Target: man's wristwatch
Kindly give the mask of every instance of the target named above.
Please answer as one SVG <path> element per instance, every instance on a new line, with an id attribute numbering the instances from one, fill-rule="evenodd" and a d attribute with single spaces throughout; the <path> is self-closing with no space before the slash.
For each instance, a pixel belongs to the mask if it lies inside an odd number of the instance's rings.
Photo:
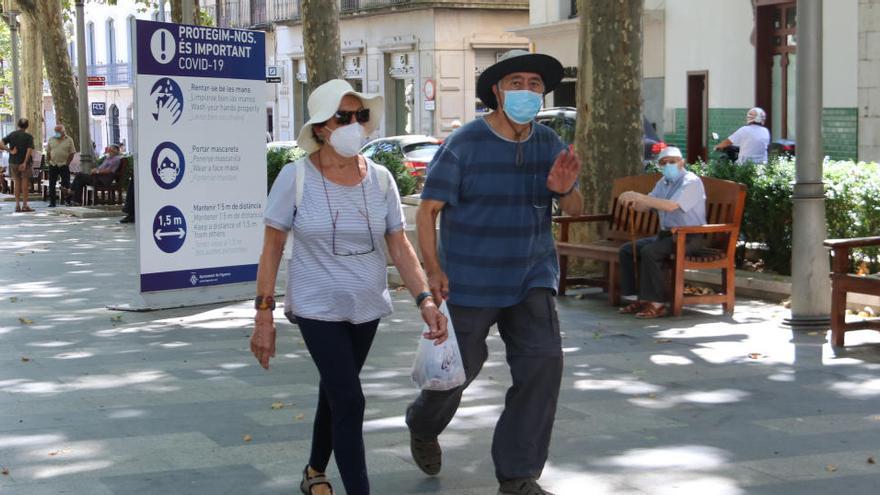
<path id="1" fill-rule="evenodd" d="M 259 295 L 255 297 L 254 305 L 256 310 L 274 310 L 276 306 L 275 301 L 273 296 L 263 296 Z"/>
<path id="2" fill-rule="evenodd" d="M 429 298 L 433 298 L 431 292 L 425 291 L 426 292 L 422 292 L 416 296 L 415 302 L 416 306 L 420 308 L 425 299 Z"/>
<path id="3" fill-rule="evenodd" d="M 561 195 L 562 197 L 570 195 L 573 192 L 577 189 L 578 182 L 576 180 L 575 182 L 568 191 Z"/>

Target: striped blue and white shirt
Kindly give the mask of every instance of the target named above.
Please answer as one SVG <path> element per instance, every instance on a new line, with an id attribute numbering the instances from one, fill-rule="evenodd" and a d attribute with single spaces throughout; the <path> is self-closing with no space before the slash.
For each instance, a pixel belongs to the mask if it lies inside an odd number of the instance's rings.
<path id="1" fill-rule="evenodd" d="M 285 311 L 308 319 L 362 323 L 386 316 L 393 311 L 387 283 L 385 234 L 406 228 L 400 198 L 393 178 L 387 169 L 367 159 L 368 175 L 359 186 L 343 186 L 324 179 L 309 159 L 305 156 L 305 180 L 300 205 L 296 208 L 296 173 L 294 164 L 287 164 L 279 174 L 268 197 L 264 218 L 265 224 L 283 232 L 293 230 L 294 242 L 288 269 L 288 280 L 285 298 Z M 379 180 L 389 185 L 383 193 Z"/>
<path id="2" fill-rule="evenodd" d="M 557 156 L 566 147 L 551 128 L 535 123 L 528 138 L 519 144 L 500 136 L 481 118 L 460 128 L 447 139 L 432 161 L 421 198 L 445 202 L 440 221 L 439 256 L 442 267 L 449 279 L 449 303 L 472 307 L 506 307 L 522 302 L 531 288 L 549 288 L 557 290 L 559 270 L 551 229 L 551 203 L 556 195 L 546 187 L 547 176 Z M 517 147 L 521 156 L 517 160 Z"/>

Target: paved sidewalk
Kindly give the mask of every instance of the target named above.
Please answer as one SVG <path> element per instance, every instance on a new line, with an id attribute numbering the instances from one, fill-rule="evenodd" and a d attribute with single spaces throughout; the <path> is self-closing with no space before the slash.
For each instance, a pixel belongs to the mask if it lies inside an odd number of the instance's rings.
<path id="1" fill-rule="evenodd" d="M 83 219 L 50 214 L 36 202 L 37 214 L 11 214 L 11 204 L 0 204 L 0 460 L 0 494 L 294 494 L 307 456 L 317 381 L 315 369 L 295 328 L 279 316 L 279 350 L 270 372 L 260 369 L 247 349 L 252 311 L 246 303 L 146 313 L 122 313 L 106 310 L 104 305 L 128 302 L 135 289 L 134 229 L 111 218 Z M 784 309 L 760 301 L 739 300 L 735 317 L 718 316 L 718 308 L 645 323 L 620 316 L 596 294 L 559 300 L 567 363 L 550 459 L 542 481 L 559 495 L 615 494 L 786 495 L 880 493 L 880 455 L 880 333 L 867 331 L 849 334 L 847 349 L 834 353 L 823 334 L 795 334 L 779 325 Z M 412 465 L 402 414 L 415 392 L 407 377 L 421 326 L 409 296 L 397 291 L 394 316 L 384 320 L 362 377 L 367 401 L 366 439 L 373 494 L 495 495 L 497 489 L 489 452 L 492 428 L 502 406 L 509 375 L 497 333 L 490 337 L 491 356 L 478 380 L 468 390 L 458 416 L 440 440 L 445 450 L 443 473 L 427 479 Z"/>

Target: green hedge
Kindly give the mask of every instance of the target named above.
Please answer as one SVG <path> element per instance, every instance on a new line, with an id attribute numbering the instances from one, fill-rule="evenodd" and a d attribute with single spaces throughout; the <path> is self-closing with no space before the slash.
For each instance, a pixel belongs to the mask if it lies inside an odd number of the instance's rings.
<path id="1" fill-rule="evenodd" d="M 378 152 L 372 158 L 375 162 L 384 166 L 390 170 L 395 178 L 396 184 L 401 196 L 413 194 L 417 186 L 417 181 L 409 172 L 398 155 L 387 152 Z M 268 190 L 270 190 L 278 174 L 286 164 L 307 155 L 305 151 L 298 147 L 292 148 L 271 148 L 267 150 L 267 162 Z"/>
<path id="2" fill-rule="evenodd" d="M 792 184 L 795 179 L 795 164 L 793 160 L 779 159 L 763 165 L 736 165 L 722 159 L 688 166 L 697 174 L 735 181 L 747 185 L 748 192 L 742 227 L 742 236 L 745 241 L 759 243 L 765 247 L 763 258 L 766 267 L 778 273 L 788 275 L 791 269 L 792 233 Z M 826 187 L 826 217 L 828 238 L 842 238 L 875 236 L 880 235 L 880 164 L 846 161 L 826 161 L 822 170 Z M 872 272 L 876 272 L 880 266 L 880 251 L 876 248 L 855 250 L 855 259 L 869 263 Z"/>

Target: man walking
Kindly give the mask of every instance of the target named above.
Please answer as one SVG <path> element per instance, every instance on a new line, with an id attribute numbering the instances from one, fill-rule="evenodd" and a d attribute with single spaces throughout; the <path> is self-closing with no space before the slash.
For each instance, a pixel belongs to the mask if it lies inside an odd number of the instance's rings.
<path id="1" fill-rule="evenodd" d="M 15 212 L 33 212 L 28 203 L 30 186 L 30 182 L 33 172 L 31 157 L 34 149 L 34 137 L 26 131 L 29 125 L 28 119 L 20 118 L 17 123 L 17 129 L 3 138 L 0 150 L 9 152 L 9 173 L 14 182 Z"/>
<path id="2" fill-rule="evenodd" d="M 49 207 L 56 207 L 56 184 L 60 176 L 61 181 L 62 191 L 65 196 L 69 195 L 70 183 L 70 171 L 69 166 L 76 153 L 75 145 L 72 138 L 65 133 L 65 129 L 63 125 L 56 125 L 54 129 L 54 135 L 49 138 L 47 145 L 49 171 Z"/>
<path id="3" fill-rule="evenodd" d="M 554 298 L 560 274 L 551 229 L 551 211 L 554 198 L 567 214 L 580 214 L 584 203 L 576 183 L 581 164 L 552 130 L 533 121 L 543 102 L 543 97 L 559 84 L 564 68 L 551 56 L 512 50 L 481 74 L 477 84 L 477 95 L 494 113 L 460 127 L 446 141 L 430 165 L 417 218 L 419 240 L 434 299 L 447 301 L 468 379 L 463 386 L 449 391 L 423 391 L 407 410 L 406 421 L 410 431 L 412 455 L 417 465 L 429 476 L 441 470 L 441 452 L 438 436 L 453 418 L 465 388 L 476 377 L 488 355 L 486 340 L 490 327 L 496 323 L 505 345 L 513 381 L 494 434 L 492 452 L 500 494 L 548 495 L 537 483 L 547 458 L 563 366 L 560 333 Z M 436 218 L 441 211 L 439 250 L 435 232 Z"/>

